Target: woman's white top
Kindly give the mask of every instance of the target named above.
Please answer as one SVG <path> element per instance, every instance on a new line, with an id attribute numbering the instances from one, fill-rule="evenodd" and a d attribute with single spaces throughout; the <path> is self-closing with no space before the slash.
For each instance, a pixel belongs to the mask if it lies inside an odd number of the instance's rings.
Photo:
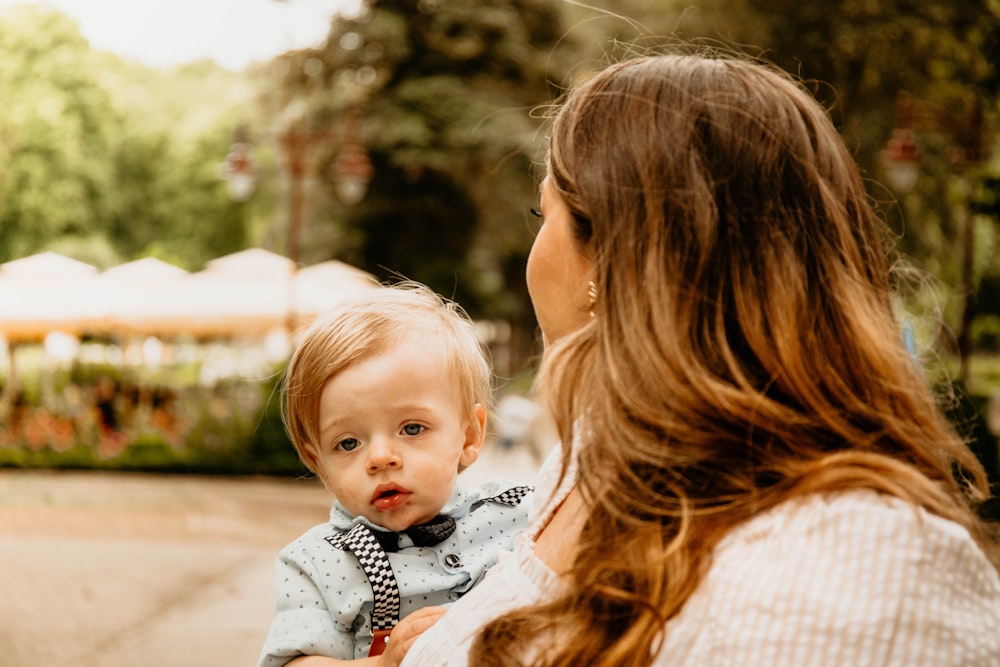
<path id="1" fill-rule="evenodd" d="M 709 573 L 679 614 L 666 625 L 663 642 L 652 664 L 657 667 L 1000 667 L 1000 576 L 963 527 L 892 498 L 864 490 L 809 496 L 782 504 L 734 529 L 716 548 Z M 516 539 L 513 552 L 506 552 L 478 586 L 458 601 L 439 622 L 418 639 L 407 655 L 402 667 L 465 666 L 472 641 L 485 623 L 515 608 L 546 600 L 561 585 L 558 576 L 533 554 L 534 540 L 574 484 L 575 469 L 552 495 L 559 472 L 559 449 L 551 453 L 540 472 L 528 530 Z"/>

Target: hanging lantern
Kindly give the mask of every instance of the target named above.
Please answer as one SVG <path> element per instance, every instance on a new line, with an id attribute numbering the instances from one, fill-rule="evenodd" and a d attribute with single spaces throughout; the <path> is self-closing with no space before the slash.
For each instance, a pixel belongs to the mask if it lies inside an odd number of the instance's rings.
<path id="1" fill-rule="evenodd" d="M 908 93 L 901 90 L 897 96 L 894 112 L 895 126 L 879 155 L 880 161 L 892 188 L 901 193 L 911 192 L 919 177 L 922 155 L 911 128 L 913 118 L 912 101 Z"/>
<path id="2" fill-rule="evenodd" d="M 880 153 L 880 160 L 890 184 L 897 191 L 903 193 L 910 192 L 916 184 L 919 176 L 922 157 L 912 131 L 904 128 L 895 128 Z"/>
<path id="3" fill-rule="evenodd" d="M 335 192 L 339 200 L 347 206 L 352 206 L 360 202 L 365 196 L 373 174 L 373 169 L 363 145 L 355 141 L 350 141 L 344 145 L 333 167 L 333 179 Z"/>
<path id="4" fill-rule="evenodd" d="M 242 142 L 238 141 L 233 144 L 223 164 L 223 177 L 226 181 L 228 194 L 233 201 L 240 202 L 245 202 L 252 196 L 255 190 L 257 180 L 256 165 L 251 146 L 248 142 Z"/>
<path id="5" fill-rule="evenodd" d="M 221 177 L 225 180 L 229 197 L 235 202 L 245 202 L 250 198 L 255 190 L 257 179 L 257 170 L 252 147 L 248 137 L 248 127 L 244 124 L 239 124 L 235 130 L 233 143 L 221 167 Z"/>

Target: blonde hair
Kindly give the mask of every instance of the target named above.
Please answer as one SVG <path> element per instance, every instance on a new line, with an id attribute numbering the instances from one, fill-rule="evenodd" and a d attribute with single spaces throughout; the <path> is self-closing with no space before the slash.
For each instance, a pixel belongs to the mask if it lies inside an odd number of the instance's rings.
<path id="1" fill-rule="evenodd" d="M 578 242 L 595 256 L 596 318 L 545 351 L 539 381 L 563 442 L 579 441 L 579 486 L 589 512 L 564 592 L 547 602 L 510 613 L 486 626 L 473 648 L 470 665 L 495 667 L 525 664 L 525 651 L 541 651 L 531 665 L 648 666 L 657 652 L 665 622 L 677 614 L 705 575 L 714 547 L 727 532 L 745 520 L 794 497 L 861 487 L 897 497 L 965 526 L 994 559 L 996 546 L 970 506 L 989 495 L 985 472 L 936 406 L 933 394 L 906 349 L 893 309 L 887 231 L 870 206 L 857 168 L 825 111 L 795 80 L 771 67 L 732 58 L 672 55 L 639 58 L 611 66 L 571 92 L 553 121 L 548 162 L 550 181 L 570 209 Z"/>
<path id="2" fill-rule="evenodd" d="M 303 463 L 313 472 L 318 472 L 314 450 L 319 440 L 318 424 L 320 400 L 324 387 L 336 375 L 356 363 L 377 355 L 410 336 L 421 336 L 427 345 L 429 353 L 440 352 L 458 386 L 464 410 L 471 420 L 477 403 L 489 411 L 492 399 L 492 374 L 485 350 L 477 338 L 472 321 L 459 305 L 440 296 L 421 284 L 407 281 L 365 292 L 341 302 L 337 307 L 317 318 L 306 330 L 287 367 L 282 387 L 282 417 L 289 435 Z"/>

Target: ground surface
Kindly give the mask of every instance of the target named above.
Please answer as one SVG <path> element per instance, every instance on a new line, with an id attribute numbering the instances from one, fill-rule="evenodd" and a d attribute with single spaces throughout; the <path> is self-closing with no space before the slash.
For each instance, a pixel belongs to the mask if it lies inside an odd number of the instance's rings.
<path id="1" fill-rule="evenodd" d="M 253 667 L 271 619 L 273 562 L 276 552 L 305 529 L 326 519 L 331 498 L 316 480 L 163 476 L 125 474 L 0 471 L 0 667 L 135 667 Z M 467 484 L 497 476 L 531 480 L 535 463 L 525 455 L 494 450 L 463 474 Z"/>

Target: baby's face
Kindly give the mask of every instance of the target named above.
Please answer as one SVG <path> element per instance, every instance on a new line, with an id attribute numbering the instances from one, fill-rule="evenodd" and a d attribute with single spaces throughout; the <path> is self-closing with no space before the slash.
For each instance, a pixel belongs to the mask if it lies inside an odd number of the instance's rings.
<path id="1" fill-rule="evenodd" d="M 320 477 L 348 512 L 395 531 L 434 519 L 451 495 L 460 465 L 467 466 L 476 459 L 484 437 L 485 411 L 479 405 L 474 416 L 464 407 L 456 381 L 439 354 L 420 337 L 403 341 L 384 352 L 358 361 L 331 379 L 322 390 L 319 414 L 319 442 L 314 444 Z"/>

